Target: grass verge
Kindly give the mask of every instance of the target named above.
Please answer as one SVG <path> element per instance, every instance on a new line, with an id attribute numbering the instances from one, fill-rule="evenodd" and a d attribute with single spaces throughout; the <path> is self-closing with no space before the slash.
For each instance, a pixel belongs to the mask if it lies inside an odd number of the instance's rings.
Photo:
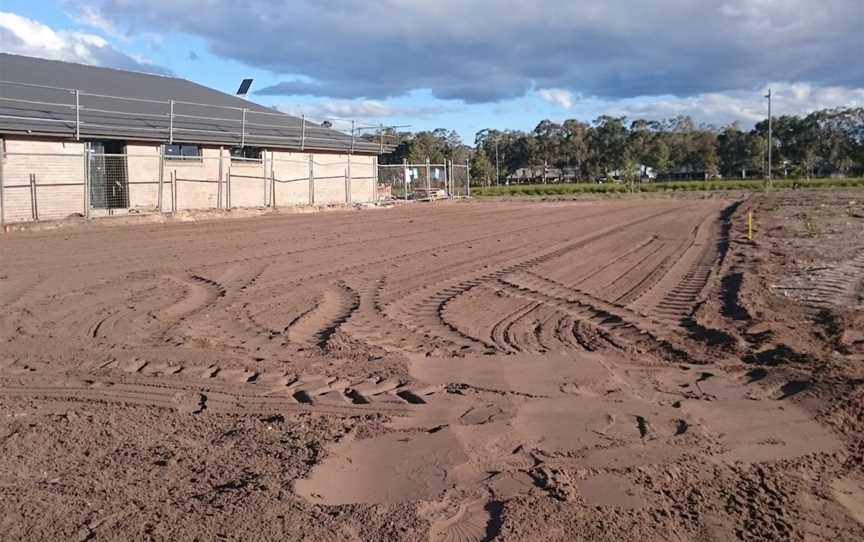
<path id="1" fill-rule="evenodd" d="M 577 183 L 573 184 L 545 184 L 515 185 L 492 187 L 472 187 L 472 195 L 481 197 L 498 196 L 546 196 L 576 194 L 628 193 L 632 190 L 628 184 L 620 183 Z M 766 182 L 762 180 L 713 180 L 701 181 L 636 183 L 632 191 L 643 193 L 739 190 L 766 191 Z M 795 189 L 864 188 L 864 178 L 834 178 L 828 179 L 797 180 L 777 179 L 772 182 L 772 189 Z"/>

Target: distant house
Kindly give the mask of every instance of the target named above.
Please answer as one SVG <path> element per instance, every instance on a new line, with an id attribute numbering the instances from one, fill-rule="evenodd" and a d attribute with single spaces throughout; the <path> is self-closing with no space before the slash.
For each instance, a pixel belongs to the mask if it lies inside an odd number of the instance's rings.
<path id="1" fill-rule="evenodd" d="M 688 165 L 687 165 L 669 170 L 663 173 L 663 178 L 667 180 L 708 180 L 722 177 L 716 172 L 711 172 L 703 168 L 699 168 Z"/>
<path id="2" fill-rule="evenodd" d="M 538 166 L 531 166 L 519 168 L 506 177 L 507 181 L 512 184 L 514 183 L 518 184 L 538 182 L 560 182 L 565 176 L 561 168 L 540 165 Z"/>
<path id="3" fill-rule="evenodd" d="M 635 164 L 632 174 L 633 178 L 641 181 L 642 182 L 649 182 L 657 179 L 657 171 L 652 167 L 642 164 Z M 602 180 L 623 180 L 625 177 L 624 170 L 617 169 L 609 172 Z"/>

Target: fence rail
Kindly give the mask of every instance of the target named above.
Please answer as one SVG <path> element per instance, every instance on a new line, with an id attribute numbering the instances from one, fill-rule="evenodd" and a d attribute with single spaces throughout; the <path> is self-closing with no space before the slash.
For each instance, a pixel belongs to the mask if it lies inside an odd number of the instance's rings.
<path id="1" fill-rule="evenodd" d="M 90 143 L 76 143 L 67 153 L 9 149 L 10 142 L 0 139 L 0 224 L 60 219 L 73 215 L 88 217 L 135 213 L 172 213 L 189 210 L 277 207 L 378 202 L 392 200 L 427 200 L 470 197 L 470 168 L 467 162 L 377 164 L 377 158 L 352 155 L 299 155 L 263 150 L 260 158 L 231 157 L 226 148 L 215 149 L 201 156 L 187 157 L 166 156 L 159 145 L 151 154 L 140 150 L 126 153 L 97 152 Z"/>

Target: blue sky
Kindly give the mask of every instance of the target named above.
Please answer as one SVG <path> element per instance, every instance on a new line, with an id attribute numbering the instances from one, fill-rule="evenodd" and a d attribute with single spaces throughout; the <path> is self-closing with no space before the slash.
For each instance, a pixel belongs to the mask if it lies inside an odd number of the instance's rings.
<path id="1" fill-rule="evenodd" d="M 512 0 L 317 0 L 206 0 L 148 0 L 35 1 L 5 0 L 0 7 L 0 51 L 131 69 L 170 73 L 232 94 L 243 77 L 254 77 L 252 100 L 312 118 L 343 117 L 365 124 L 409 125 L 414 129 L 455 128 L 467 143 L 483 128 L 531 130 L 540 120 L 575 118 L 588 121 L 602 114 L 659 119 L 687 113 L 700 122 L 720 125 L 735 121 L 747 126 L 765 115 L 763 93 L 769 85 L 775 91 L 777 113 L 802 113 L 821 107 L 864 105 L 864 64 L 852 60 L 864 56 L 864 3 L 859 0 L 756 0 L 694 1 L 659 0 L 576 3 L 569 0 L 540 0 L 530 3 Z"/>

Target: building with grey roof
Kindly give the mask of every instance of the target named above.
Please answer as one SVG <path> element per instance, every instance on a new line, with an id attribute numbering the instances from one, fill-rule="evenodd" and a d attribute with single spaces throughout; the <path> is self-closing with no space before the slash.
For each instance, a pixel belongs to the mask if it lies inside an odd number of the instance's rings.
<path id="1" fill-rule="evenodd" d="M 383 128 L 371 131 L 351 123 L 342 131 L 300 118 L 179 78 L 0 53 L 0 204 L 3 223 L 61 217 L 78 212 L 88 216 L 150 209 L 171 212 L 183 209 L 309 204 L 349 203 L 376 199 L 376 156 L 390 151 Z"/>

